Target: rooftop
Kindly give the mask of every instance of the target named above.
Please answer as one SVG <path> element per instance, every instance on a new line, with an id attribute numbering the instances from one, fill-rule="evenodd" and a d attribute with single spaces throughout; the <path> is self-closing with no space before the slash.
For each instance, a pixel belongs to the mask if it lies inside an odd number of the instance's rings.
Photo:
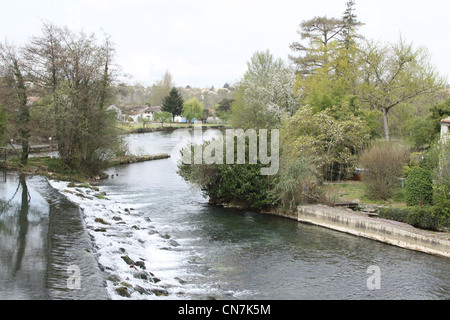
<path id="1" fill-rule="evenodd" d="M 442 123 L 446 123 L 450 124 L 450 117 L 448 117 L 444 119 L 440 122 Z"/>

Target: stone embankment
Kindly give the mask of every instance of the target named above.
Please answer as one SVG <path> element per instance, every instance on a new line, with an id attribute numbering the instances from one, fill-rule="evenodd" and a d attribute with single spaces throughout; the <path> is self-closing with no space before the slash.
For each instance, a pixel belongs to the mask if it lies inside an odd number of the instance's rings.
<path id="1" fill-rule="evenodd" d="M 379 241 L 404 248 L 410 249 L 444 257 L 450 258 L 450 233 L 436 232 L 427 231 L 415 228 L 407 224 L 389 220 L 382 219 L 348 209 L 331 207 L 323 205 L 312 205 L 298 207 L 297 216 L 290 217 L 296 219 L 300 222 L 312 224 L 347 233 Z"/>

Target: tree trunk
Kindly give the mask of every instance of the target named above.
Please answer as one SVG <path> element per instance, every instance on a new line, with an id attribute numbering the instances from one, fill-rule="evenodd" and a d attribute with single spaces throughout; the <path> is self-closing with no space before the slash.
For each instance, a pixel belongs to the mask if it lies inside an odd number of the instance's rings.
<path id="1" fill-rule="evenodd" d="M 30 114 L 27 97 L 27 92 L 24 80 L 18 64 L 17 60 L 13 60 L 14 71 L 15 75 L 17 84 L 17 94 L 19 110 L 18 124 L 22 147 L 21 164 L 26 165 L 28 160 L 29 154 L 29 146 L 30 130 L 29 126 L 30 118 Z"/>
<path id="2" fill-rule="evenodd" d="M 383 114 L 384 129 L 385 133 L 385 139 L 386 141 L 390 141 L 389 129 L 387 117 L 388 111 L 388 109 L 384 108 L 381 109 L 381 110 Z"/>

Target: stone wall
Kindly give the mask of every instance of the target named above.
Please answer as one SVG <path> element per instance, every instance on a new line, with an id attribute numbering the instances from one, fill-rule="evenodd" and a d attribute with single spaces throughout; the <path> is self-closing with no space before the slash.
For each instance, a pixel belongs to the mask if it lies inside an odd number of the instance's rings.
<path id="1" fill-rule="evenodd" d="M 355 235 L 375 240 L 405 248 L 450 258 L 450 234 L 424 231 L 403 223 L 376 218 L 369 217 L 368 215 L 347 209 L 335 208 L 322 205 L 315 205 L 311 206 L 301 206 L 298 210 L 298 221 L 312 224 Z"/>

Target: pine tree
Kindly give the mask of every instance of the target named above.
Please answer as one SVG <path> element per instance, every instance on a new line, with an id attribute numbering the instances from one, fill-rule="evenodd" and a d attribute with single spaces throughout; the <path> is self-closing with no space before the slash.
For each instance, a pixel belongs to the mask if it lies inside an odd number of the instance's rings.
<path id="1" fill-rule="evenodd" d="M 354 9 L 355 4 L 355 0 L 351 0 L 346 3 L 347 7 L 344 13 L 342 18 L 344 27 L 343 30 L 344 42 L 347 49 L 354 44 L 355 38 L 362 38 L 361 35 L 356 34 L 356 29 L 364 25 L 365 24 L 357 20 L 357 16 L 354 14 L 355 8 Z"/>
<path id="2" fill-rule="evenodd" d="M 319 69 L 323 68 L 323 70 L 333 68 L 328 66 L 332 61 L 332 56 L 343 47 L 346 50 L 352 50 L 356 42 L 356 38 L 362 38 L 356 32 L 358 28 L 364 24 L 358 21 L 354 11 L 355 1 L 351 0 L 346 3 L 347 7 L 343 14 L 342 18 L 315 17 L 309 20 L 305 20 L 300 24 L 298 32 L 301 38 L 302 42 L 294 42 L 290 44 L 290 49 L 299 55 L 289 55 L 289 59 L 296 65 L 297 73 L 304 77 L 309 75 L 316 74 Z"/>
<path id="3" fill-rule="evenodd" d="M 181 95 L 176 88 L 172 88 L 168 96 L 165 97 L 163 101 L 162 111 L 168 112 L 172 114 L 173 119 L 177 116 L 181 115 L 181 114 L 183 110 L 183 103 L 184 103 L 183 99 Z"/>

